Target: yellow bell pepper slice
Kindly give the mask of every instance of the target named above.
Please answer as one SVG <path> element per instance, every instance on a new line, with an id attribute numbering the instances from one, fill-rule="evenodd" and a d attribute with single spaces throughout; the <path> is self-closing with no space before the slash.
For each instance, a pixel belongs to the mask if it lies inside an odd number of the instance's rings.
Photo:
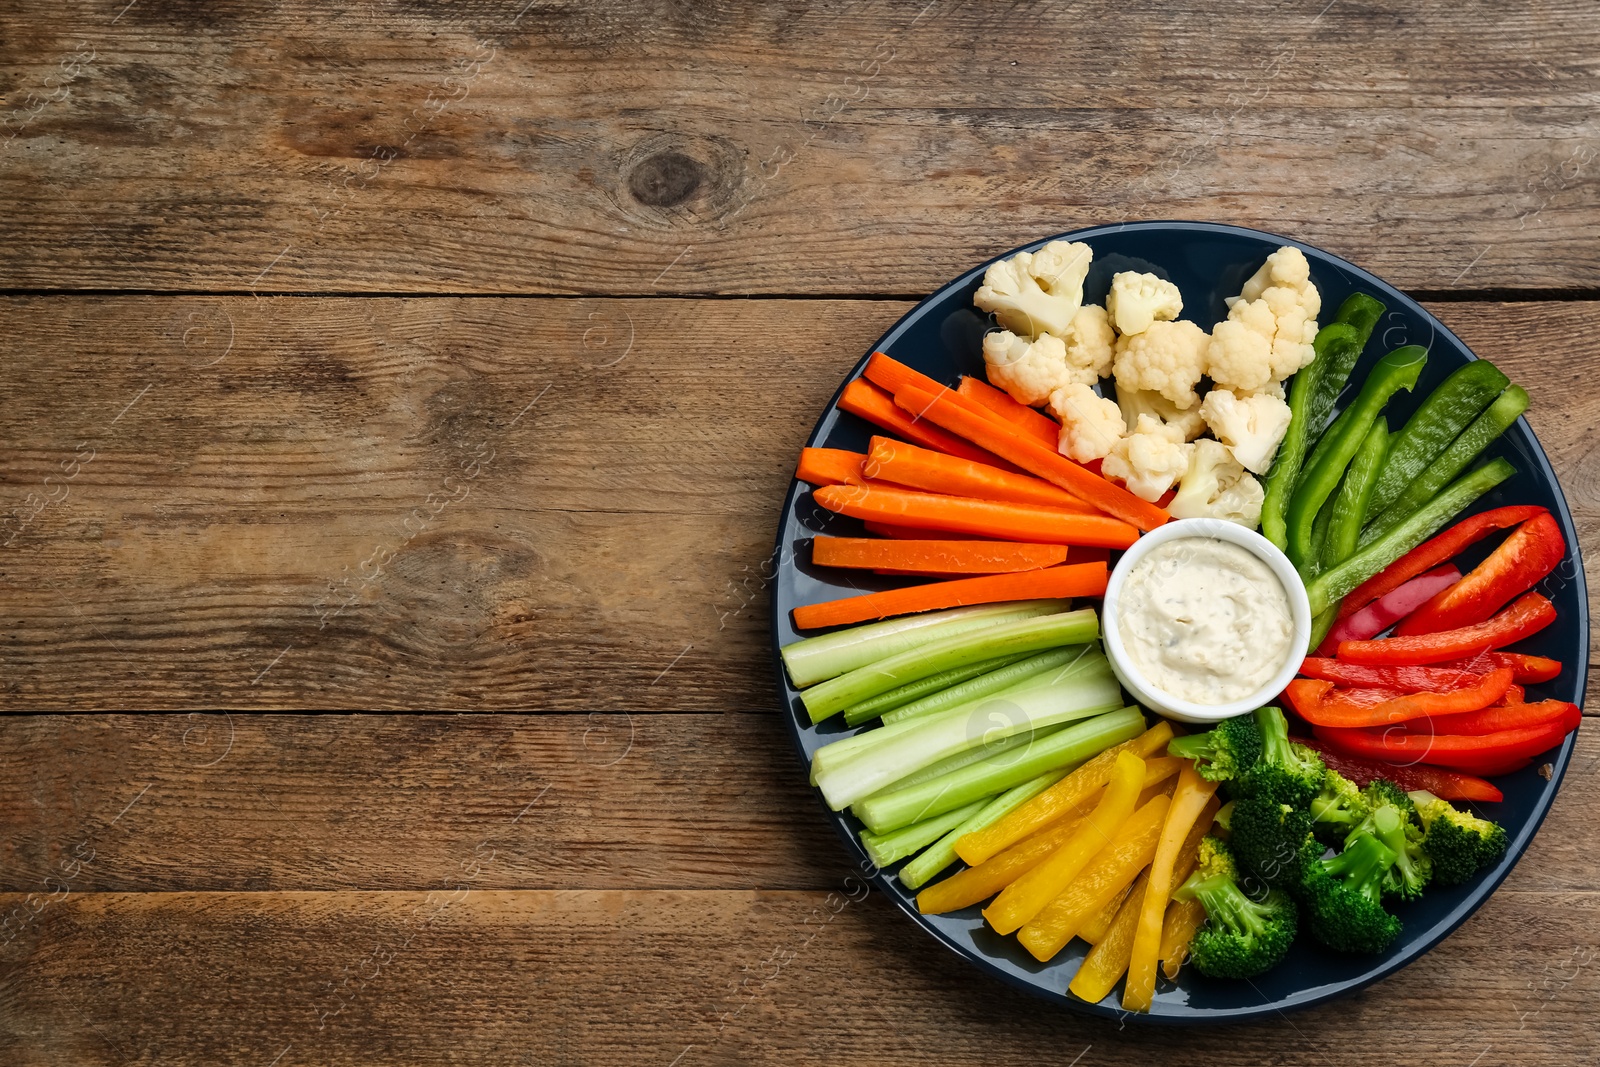
<path id="1" fill-rule="evenodd" d="M 1018 931 L 1018 941 L 1041 963 L 1050 960 L 1079 932 L 1083 925 L 1123 889 L 1131 884 L 1153 857 L 1170 802 L 1166 796 L 1157 796 L 1135 812 L 1118 827 L 1112 842 L 1099 853 L 1088 867 L 1035 917 Z"/>
<path id="2" fill-rule="evenodd" d="M 1175 979 L 1187 957 L 1188 947 L 1194 935 L 1207 918 L 1204 908 L 1195 900 L 1185 901 L 1173 900 L 1168 906 L 1163 925 L 1159 955 L 1163 974 L 1169 979 Z M 1181 886 L 1193 872 L 1198 860 L 1198 850 L 1201 839 L 1212 829 L 1216 811 L 1221 807 L 1218 798 L 1213 796 L 1187 837 L 1173 875 L 1173 886 Z"/>
<path id="3" fill-rule="evenodd" d="M 1156 969 L 1164 916 L 1174 886 L 1173 876 L 1187 838 L 1216 792 L 1219 783 L 1203 779 L 1191 765 L 1181 771 L 1157 848 L 1149 870 L 1149 880 L 1142 904 L 1122 1000 L 1124 1011 L 1148 1011 L 1153 998 Z"/>
<path id="4" fill-rule="evenodd" d="M 992 928 L 1003 934 L 1012 933 L 1029 921 L 1053 900 L 1113 838 L 1115 831 L 1132 812 L 1145 777 L 1145 761 L 1125 750 L 1116 759 L 1103 797 L 1092 813 L 1084 819 L 1070 839 L 1050 857 L 1009 885 L 983 913 Z"/>
<path id="5" fill-rule="evenodd" d="M 1087 954 L 1068 988 L 1072 994 L 1090 1003 L 1098 1003 L 1105 998 L 1126 972 L 1150 874 L 1145 870 L 1135 881 L 1108 930 Z"/>

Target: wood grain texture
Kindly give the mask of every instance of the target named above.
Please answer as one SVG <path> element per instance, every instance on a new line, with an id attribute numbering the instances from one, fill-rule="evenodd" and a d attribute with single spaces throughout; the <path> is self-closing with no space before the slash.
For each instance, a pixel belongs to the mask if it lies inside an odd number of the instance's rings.
<path id="1" fill-rule="evenodd" d="M 27 955 L 0 978 L 0 1048 L 11 1065 L 252 1062 L 287 1067 L 373 1063 L 535 1065 L 938 1063 L 985 1066 L 1002 1050 L 1014 1062 L 1262 1064 L 1418 1065 L 1592 1062 L 1592 1002 L 1600 986 L 1597 894 L 1502 891 L 1447 941 L 1405 971 L 1344 1001 L 1258 1024 L 1214 1029 L 1126 1029 L 1039 1002 L 971 969 L 906 922 L 876 893 L 863 898 L 853 883 L 830 891 L 481 891 L 470 886 L 439 893 L 93 894 L 67 897 L 40 912 Z"/>
<path id="2" fill-rule="evenodd" d="M 473 867 L 478 889 L 822 889 L 836 887 L 848 872 L 848 854 L 832 832 L 777 715 L 610 715 L 369 716 L 201 715 L 32 716 L 0 718 L 0 891 L 49 894 L 64 878 L 75 892 L 355 890 L 428 890 L 454 883 Z M 1532 848 L 1506 884 L 1530 892 L 1600 891 L 1590 814 L 1600 805 L 1600 734 L 1585 728 L 1561 792 Z"/>
<path id="3" fill-rule="evenodd" d="M 10 446 L 0 457 L 0 678 L 0 705 L 15 708 L 304 707 L 707 710 L 774 707 L 765 616 L 774 519 L 810 425 L 855 359 L 910 305 L 887 301 L 566 300 L 90 297 L 9 299 L 0 305 L 14 354 L 0 369 Z M 1531 419 L 1553 460 L 1592 558 L 1600 535 L 1600 403 L 1584 379 L 1600 358 L 1600 304 L 1440 304 L 1441 317 L 1532 393 Z"/>
<path id="4" fill-rule="evenodd" d="M 1432 0 L 1397 7 L 1255 0 L 1196 16 L 1185 3 L 990 6 L 957 0 L 915 6 L 845 0 L 823 5 L 578 4 L 350 5 L 140 0 L 122 12 L 84 2 L 27 4 L 10 15 L 0 54 L 6 109 L 0 147 L 0 286 L 188 290 L 596 293 L 920 293 L 996 252 L 1051 232 L 1100 223 L 1171 217 L 1234 221 L 1309 239 L 1411 288 L 1600 287 L 1596 247 L 1600 8 L 1583 0 L 1491 5 Z"/>

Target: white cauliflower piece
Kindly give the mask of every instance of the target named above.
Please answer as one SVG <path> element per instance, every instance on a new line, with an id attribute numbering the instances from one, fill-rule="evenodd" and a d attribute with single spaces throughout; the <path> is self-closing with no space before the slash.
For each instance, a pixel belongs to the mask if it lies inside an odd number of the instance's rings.
<path id="1" fill-rule="evenodd" d="M 1105 457 L 1125 433 L 1122 413 L 1116 402 L 1099 396 L 1086 384 L 1074 383 L 1054 391 L 1049 398 L 1049 411 L 1061 421 L 1058 451 L 1081 464 Z"/>
<path id="2" fill-rule="evenodd" d="M 1265 393 L 1241 396 L 1222 388 L 1213 388 L 1207 395 L 1200 408 L 1202 417 L 1217 439 L 1227 446 L 1237 460 L 1247 469 L 1258 474 L 1265 474 L 1269 470 L 1277 448 L 1288 428 L 1291 416 L 1290 408 L 1284 401 Z"/>
<path id="3" fill-rule="evenodd" d="M 1175 443 L 1146 417 L 1133 433 L 1119 440 L 1104 459 L 1101 471 L 1107 476 L 1121 481 L 1130 492 L 1146 501 L 1155 502 L 1187 471 L 1193 445 Z"/>
<path id="4" fill-rule="evenodd" d="M 1186 409 L 1194 406 L 1198 399 L 1195 387 L 1205 372 L 1209 338 L 1203 329 L 1190 321 L 1155 321 L 1142 332 L 1119 338 L 1115 344 L 1113 367 L 1119 394 L 1124 390 L 1147 390 L 1156 392 L 1180 408 Z"/>
<path id="5" fill-rule="evenodd" d="M 1272 381 L 1279 381 L 1309 364 L 1315 355 L 1312 343 L 1318 330 L 1316 319 L 1321 307 L 1320 295 L 1309 279 L 1309 265 L 1300 249 L 1286 245 L 1269 256 L 1261 268 L 1245 282 L 1238 297 L 1230 298 L 1228 319 L 1214 327 L 1207 359 L 1207 372 L 1219 386 L 1244 392 L 1256 392 Z"/>
<path id="6" fill-rule="evenodd" d="M 1118 332 L 1125 335 L 1141 333 L 1157 320 L 1170 321 L 1177 318 L 1183 307 L 1180 291 L 1175 284 L 1150 273 L 1118 272 L 1114 276 L 1106 301 L 1106 309 Z"/>
<path id="7" fill-rule="evenodd" d="M 1113 346 L 1116 338 L 1106 309 L 1096 305 L 1084 305 L 1074 314 L 1069 332 L 1062 336 L 1066 346 L 1068 364 L 1079 373 L 1078 380 L 1090 385 L 1110 374 L 1114 355 Z"/>
<path id="8" fill-rule="evenodd" d="M 1194 444 L 1189 466 L 1167 510 L 1175 518 L 1209 517 L 1233 521 L 1253 530 L 1259 525 L 1265 492 L 1260 482 L 1250 475 L 1222 443 L 1204 438 Z"/>
<path id="9" fill-rule="evenodd" d="M 1036 406 L 1047 401 L 1053 391 L 1077 380 L 1068 364 L 1066 344 L 1058 337 L 1045 333 L 1031 341 L 1007 330 L 986 334 L 983 340 L 983 351 L 989 382 L 1004 390 L 1021 404 Z"/>
<path id="10" fill-rule="evenodd" d="M 1161 432 L 1179 443 L 1191 441 L 1200 436 L 1206 429 L 1198 402 L 1185 409 L 1177 406 L 1158 393 L 1129 389 L 1118 389 L 1117 402 L 1130 433 L 1137 427 L 1142 416 L 1161 423 Z"/>
<path id="11" fill-rule="evenodd" d="M 1082 288 L 1093 254 L 1085 243 L 1052 241 L 1035 253 L 1023 252 L 989 266 L 973 300 L 976 306 L 995 315 L 1005 329 L 1032 339 L 1046 333 L 1065 338 L 1082 303 Z"/>

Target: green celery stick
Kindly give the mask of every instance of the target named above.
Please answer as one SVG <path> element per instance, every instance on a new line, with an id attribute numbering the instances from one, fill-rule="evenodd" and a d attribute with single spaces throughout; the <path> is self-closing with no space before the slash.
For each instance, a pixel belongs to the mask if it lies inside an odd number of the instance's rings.
<path id="1" fill-rule="evenodd" d="M 983 809 L 987 801 L 980 798 L 967 805 L 916 824 L 898 829 L 887 834 L 875 834 L 870 831 L 862 831 L 859 836 L 873 864 L 882 869 L 922 849 L 962 824 Z"/>
<path id="2" fill-rule="evenodd" d="M 1025 802 L 1061 780 L 1070 771 L 1065 768 L 1047 772 L 1010 789 L 984 804 L 980 810 L 933 843 L 899 872 L 899 879 L 909 890 L 916 891 L 957 860 L 956 843 L 963 836 L 989 826 Z"/>
<path id="3" fill-rule="evenodd" d="M 918 701 L 924 697 L 948 691 L 958 684 L 988 673 L 1028 657 L 1027 653 L 1019 653 L 957 668 L 909 683 L 852 706 L 845 711 L 844 720 L 848 726 L 859 726 L 904 705 Z"/>
<path id="4" fill-rule="evenodd" d="M 1060 672 L 1101 653 L 1097 645 L 1081 645 L 1050 650 L 1024 659 L 922 699 L 902 706 L 884 714 L 883 721 L 886 725 L 943 711 L 957 704 L 1011 688 L 1027 680 L 1045 677 L 1047 672 Z"/>

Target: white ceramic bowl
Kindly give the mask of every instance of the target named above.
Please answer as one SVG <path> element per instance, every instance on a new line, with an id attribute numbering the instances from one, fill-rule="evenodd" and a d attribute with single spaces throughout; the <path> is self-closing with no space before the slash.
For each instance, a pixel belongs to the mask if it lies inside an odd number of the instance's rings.
<path id="1" fill-rule="evenodd" d="M 1115 675 L 1138 703 L 1165 716 L 1190 723 L 1211 724 L 1252 710 L 1275 699 L 1296 675 L 1312 633 L 1309 603 L 1303 583 L 1285 554 L 1259 534 L 1236 523 L 1214 519 L 1175 519 L 1142 536 L 1125 552 L 1110 576 L 1102 608 L 1103 642 Z M 1122 588 L 1133 567 L 1153 548 L 1168 541 L 1192 537 L 1206 537 L 1238 544 L 1265 562 L 1283 584 L 1290 606 L 1293 634 L 1286 661 L 1268 682 L 1250 696 L 1224 704 L 1208 705 L 1177 698 L 1150 685 L 1132 663 L 1121 640 L 1118 609 Z"/>

